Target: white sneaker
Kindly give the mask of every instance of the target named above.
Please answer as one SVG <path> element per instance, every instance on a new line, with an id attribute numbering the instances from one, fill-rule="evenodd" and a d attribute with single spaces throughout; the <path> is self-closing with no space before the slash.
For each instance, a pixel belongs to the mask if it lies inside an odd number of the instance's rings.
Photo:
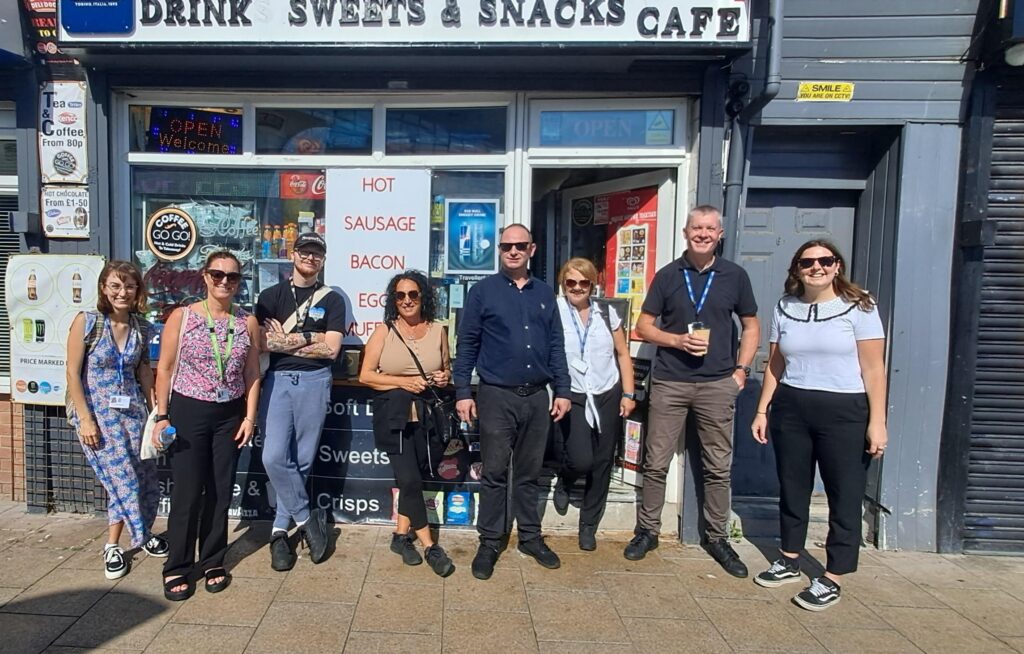
<path id="1" fill-rule="evenodd" d="M 105 568 L 105 575 L 108 580 L 115 580 L 127 574 L 129 570 L 129 564 L 125 557 L 123 549 L 117 545 L 113 545 L 105 548 L 103 553 Z"/>

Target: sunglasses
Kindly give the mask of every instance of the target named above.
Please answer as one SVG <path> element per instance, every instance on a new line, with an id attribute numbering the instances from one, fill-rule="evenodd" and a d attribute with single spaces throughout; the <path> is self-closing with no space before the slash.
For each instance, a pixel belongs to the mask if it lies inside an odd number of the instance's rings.
<path id="1" fill-rule="evenodd" d="M 242 277 L 241 273 L 237 272 L 227 272 L 215 269 L 208 269 L 207 273 L 216 285 L 226 281 L 228 285 L 236 285 L 241 281 Z"/>
<path id="2" fill-rule="evenodd" d="M 812 268 L 816 261 L 823 268 L 827 268 L 832 266 L 840 260 L 835 256 L 822 256 L 824 257 L 810 258 L 801 258 L 798 260 L 798 264 L 801 269 L 808 269 Z"/>
<path id="3" fill-rule="evenodd" d="M 507 253 L 511 251 L 514 247 L 517 251 L 521 252 L 525 252 L 529 247 L 530 243 L 526 242 L 515 242 L 513 243 L 500 243 L 499 247 L 502 252 Z"/>
<path id="4" fill-rule="evenodd" d="M 419 301 L 421 295 L 419 291 L 415 290 L 406 292 L 404 291 L 397 291 L 393 292 L 394 299 L 398 302 L 402 302 L 406 300 L 407 296 L 409 300 L 414 302 Z"/>
<path id="5" fill-rule="evenodd" d="M 587 279 L 580 280 L 570 279 L 566 279 L 562 282 L 567 289 L 574 289 L 578 285 L 581 290 L 589 290 L 591 287 L 591 281 Z"/>

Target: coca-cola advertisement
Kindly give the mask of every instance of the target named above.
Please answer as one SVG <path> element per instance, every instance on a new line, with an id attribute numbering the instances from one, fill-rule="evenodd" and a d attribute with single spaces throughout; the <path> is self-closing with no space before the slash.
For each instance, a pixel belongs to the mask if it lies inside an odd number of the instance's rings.
<path id="1" fill-rule="evenodd" d="M 280 198 L 285 199 L 324 199 L 326 195 L 326 178 L 324 172 L 314 171 L 285 171 L 280 174 Z"/>

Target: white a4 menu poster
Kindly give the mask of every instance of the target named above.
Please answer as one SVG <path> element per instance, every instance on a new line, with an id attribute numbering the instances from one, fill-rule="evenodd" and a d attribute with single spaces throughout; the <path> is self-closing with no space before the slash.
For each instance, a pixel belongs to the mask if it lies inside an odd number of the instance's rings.
<path id="1" fill-rule="evenodd" d="M 15 255 L 10 257 L 6 273 L 6 302 L 10 323 L 11 365 L 11 397 L 16 402 L 44 405 L 63 405 L 66 391 L 65 368 L 67 339 L 72 321 L 80 311 L 95 309 L 97 298 L 97 280 L 104 264 L 103 257 L 80 255 Z"/>
<path id="2" fill-rule="evenodd" d="M 393 276 L 408 269 L 427 270 L 429 263 L 431 176 L 429 169 L 327 169 L 325 238 L 328 248 L 324 277 L 326 283 L 340 291 L 347 304 L 347 323 L 344 342 L 353 345 L 365 344 L 376 327 L 382 323 L 388 283 Z"/>

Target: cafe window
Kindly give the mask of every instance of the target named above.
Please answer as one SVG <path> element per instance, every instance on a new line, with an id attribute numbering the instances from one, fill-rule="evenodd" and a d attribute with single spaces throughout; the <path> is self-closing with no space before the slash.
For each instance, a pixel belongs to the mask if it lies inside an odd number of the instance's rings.
<path id="1" fill-rule="evenodd" d="M 372 108 L 291 109 L 287 108 L 256 108 L 256 152 L 262 154 L 288 154 L 309 155 L 332 154 L 370 154 L 372 150 Z"/>
<path id="2" fill-rule="evenodd" d="M 386 155 L 424 154 L 504 154 L 507 149 L 507 107 L 495 107 L 447 108 L 432 109 L 418 108 L 388 108 L 386 114 Z"/>
<path id="3" fill-rule="evenodd" d="M 241 108 L 199 108 L 195 107 L 134 105 L 130 107 L 129 152 L 238 155 L 243 153 L 243 117 Z"/>
<path id="4" fill-rule="evenodd" d="M 243 280 L 236 300 L 248 309 L 262 290 L 289 277 L 291 270 L 291 249 L 298 235 L 307 231 L 324 232 L 324 211 L 325 189 L 323 170 L 265 169 L 261 170 L 211 169 L 189 169 L 137 166 L 132 168 L 131 183 L 132 214 L 137 222 L 135 257 L 143 271 L 155 319 L 163 321 L 171 309 L 203 297 L 205 289 L 200 271 L 209 253 L 227 249 L 242 262 Z M 165 251 L 160 258 L 154 251 L 153 237 L 164 238 L 172 246 L 187 240 L 155 222 L 161 215 L 190 222 L 195 231 L 194 245 L 185 252 Z"/>

